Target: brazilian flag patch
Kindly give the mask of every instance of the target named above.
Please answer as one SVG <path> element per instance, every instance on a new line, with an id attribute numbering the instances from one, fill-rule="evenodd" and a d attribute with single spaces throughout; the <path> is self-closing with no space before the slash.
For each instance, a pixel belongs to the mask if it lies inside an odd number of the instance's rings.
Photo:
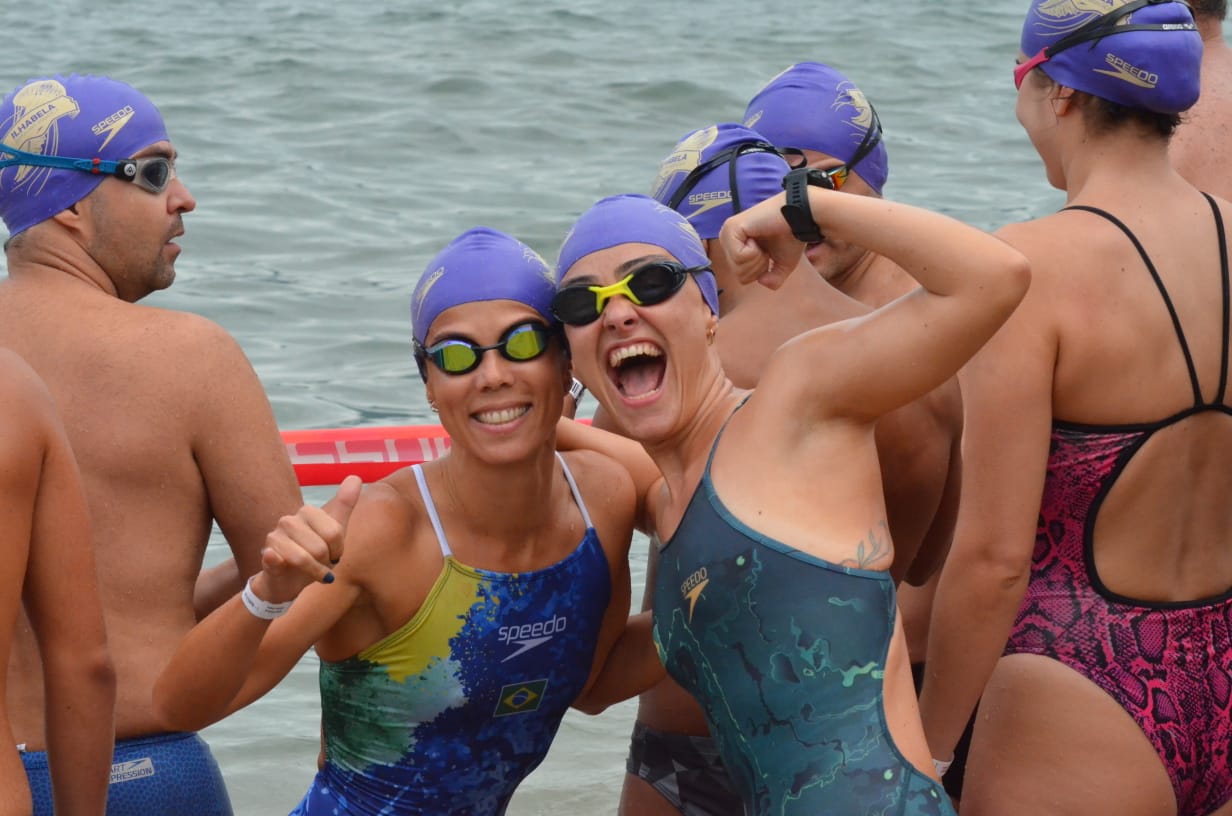
<path id="1" fill-rule="evenodd" d="M 497 717 L 527 713 L 537 710 L 541 705 L 548 682 L 547 678 L 533 681 L 524 681 L 506 685 L 499 691 L 498 704 L 492 716 Z"/>

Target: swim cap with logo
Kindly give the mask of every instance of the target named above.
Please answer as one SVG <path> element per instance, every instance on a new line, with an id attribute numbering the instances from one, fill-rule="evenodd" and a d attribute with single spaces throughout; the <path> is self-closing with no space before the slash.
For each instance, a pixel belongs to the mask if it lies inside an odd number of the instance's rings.
<path id="1" fill-rule="evenodd" d="M 778 151 L 761 135 L 739 124 L 722 123 L 692 132 L 679 142 L 662 162 L 651 192 L 652 197 L 683 215 L 704 240 L 718 237 L 723 222 L 729 217 L 782 191 L 782 180 L 790 167 Z"/>
<path id="2" fill-rule="evenodd" d="M 127 84 L 106 77 L 74 75 L 29 80 L 6 97 L 0 107 L 0 143 L 26 152 L 75 158 L 128 159 L 156 142 L 168 140 L 165 124 L 157 108 L 145 96 Z M 81 171 L 24 165 L 16 165 L 0 169 L 0 216 L 13 236 L 77 203 L 95 189 L 106 176 Z"/>
<path id="3" fill-rule="evenodd" d="M 822 63 L 802 62 L 790 67 L 775 77 L 753 97 L 744 114 L 744 125 L 761 134 L 780 149 L 795 148 L 815 151 L 832 156 L 848 164 L 875 192 L 880 193 L 888 177 L 888 156 L 875 110 L 862 92 L 842 73 Z"/>
<path id="4" fill-rule="evenodd" d="M 1203 47 L 1188 5 L 1172 0 L 1107 0 L 1098 3 L 1051 0 L 1033 0 L 1021 37 L 1021 50 L 1028 58 L 1026 65 L 1037 66 L 1056 83 L 1125 106 L 1166 114 L 1180 113 L 1193 105 L 1199 95 L 1199 72 Z"/>
<path id="5" fill-rule="evenodd" d="M 550 267 L 533 249 L 508 234 L 486 227 L 475 227 L 461 234 L 431 260 L 413 290 L 411 306 L 413 337 L 422 345 L 434 320 L 445 310 L 462 304 L 498 300 L 508 300 L 523 304 L 535 310 L 550 327 L 557 323 L 549 308 L 555 292 L 555 283 Z"/>
<path id="6" fill-rule="evenodd" d="M 556 273 L 558 283 L 579 260 L 589 254 L 626 243 L 642 243 L 660 247 L 687 267 L 709 267 L 710 263 L 697 232 L 682 215 L 647 196 L 634 194 L 625 194 L 602 199 L 580 216 L 567 235 L 561 247 Z M 703 298 L 713 314 L 718 315 L 718 291 L 713 273 L 709 270 L 691 275 L 700 288 Z"/>

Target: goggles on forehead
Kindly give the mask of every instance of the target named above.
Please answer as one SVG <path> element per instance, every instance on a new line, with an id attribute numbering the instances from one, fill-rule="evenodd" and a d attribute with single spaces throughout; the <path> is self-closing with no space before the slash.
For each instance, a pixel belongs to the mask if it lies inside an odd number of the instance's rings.
<path id="1" fill-rule="evenodd" d="M 689 172 L 667 204 L 670 209 L 676 210 L 682 201 L 707 174 L 725 163 L 729 164 L 729 180 L 728 187 L 730 191 L 733 214 L 743 211 L 739 199 L 736 162 L 739 156 L 749 153 L 764 152 L 782 155 L 778 149 L 765 141 L 751 141 L 735 145 L 722 151 L 706 161 L 699 164 Z"/>
<path id="2" fill-rule="evenodd" d="M 597 320 L 610 299 L 621 294 L 637 306 L 651 306 L 665 301 L 682 288 L 689 275 L 709 270 L 709 266 L 686 267 L 677 261 L 653 261 L 638 267 L 616 283 L 605 286 L 590 285 L 582 283 L 563 287 L 554 296 L 551 307 L 553 315 L 563 323 L 576 326 L 585 325 Z"/>
<path id="3" fill-rule="evenodd" d="M 841 190 L 856 165 L 872 152 L 881 141 L 883 134 L 881 125 L 875 109 L 870 102 L 869 107 L 872 120 L 856 150 L 848 161 L 837 166 L 817 171 L 828 180 L 831 189 Z M 800 148 L 787 148 L 780 151 L 786 156 L 798 157 L 797 161 L 791 164 L 793 170 L 806 165 L 806 157 Z"/>
<path id="4" fill-rule="evenodd" d="M 477 368 L 486 352 L 496 350 L 505 359 L 515 362 L 522 362 L 532 360 L 542 355 L 547 348 L 553 332 L 542 323 L 532 321 L 516 325 L 509 329 L 496 344 L 485 346 L 460 338 L 450 338 L 426 347 L 415 341 L 415 354 L 421 375 L 426 380 L 425 360 L 431 360 L 439 370 L 450 375 L 463 375 Z"/>
<path id="5" fill-rule="evenodd" d="M 159 156 L 114 160 L 75 158 L 26 152 L 0 143 L 0 156 L 12 157 L 0 159 L 0 169 L 12 166 L 31 166 L 73 170 L 99 175 L 108 175 L 134 184 L 142 189 L 154 194 L 161 193 L 176 175 L 174 162 L 167 157 Z"/>
<path id="6" fill-rule="evenodd" d="M 1032 70 L 1062 52 L 1080 44 L 1103 38 L 1110 35 L 1138 31 L 1197 30 L 1193 23 L 1143 24 L 1118 24 L 1120 20 L 1135 11 L 1147 6 L 1170 2 L 1175 0 L 1134 0 L 1127 4 L 1095 18 L 1054 43 L 1041 49 L 1034 55 L 1015 66 L 1013 72 L 1015 88 L 1020 88 L 1027 74 Z"/>

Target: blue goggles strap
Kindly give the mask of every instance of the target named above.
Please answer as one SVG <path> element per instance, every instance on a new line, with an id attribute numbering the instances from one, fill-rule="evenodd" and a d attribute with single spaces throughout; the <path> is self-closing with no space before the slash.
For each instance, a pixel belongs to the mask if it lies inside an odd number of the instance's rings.
<path id="1" fill-rule="evenodd" d="M 0 154 L 14 157 L 0 159 L 0 169 L 12 166 L 34 166 L 73 170 L 99 175 L 111 175 L 124 179 L 131 180 L 135 174 L 135 164 L 130 160 L 115 161 L 98 158 L 88 159 L 39 154 L 25 151 L 0 143 Z"/>

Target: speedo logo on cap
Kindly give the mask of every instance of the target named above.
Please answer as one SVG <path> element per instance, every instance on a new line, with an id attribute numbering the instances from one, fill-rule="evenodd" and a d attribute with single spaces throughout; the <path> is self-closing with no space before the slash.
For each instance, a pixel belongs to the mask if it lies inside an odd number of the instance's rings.
<path id="1" fill-rule="evenodd" d="M 1098 69 L 1093 69 L 1095 73 L 1106 75 L 1126 81 L 1137 86 L 1153 90 L 1159 82 L 1159 75 L 1133 65 L 1115 54 L 1109 53 L 1105 57 L 1105 62 L 1114 70 Z"/>
<path id="2" fill-rule="evenodd" d="M 106 146 L 131 119 L 135 113 L 134 109 L 129 105 L 125 106 L 91 127 L 92 133 L 97 136 L 107 133 L 107 137 L 97 149 L 100 153 Z"/>
<path id="3" fill-rule="evenodd" d="M 498 631 L 498 638 L 503 644 L 516 645 L 517 649 L 502 659 L 502 663 L 519 656 L 551 640 L 554 635 L 563 632 L 567 627 L 567 616 L 559 615 L 548 619 L 532 623 L 509 626 L 501 626 Z"/>

